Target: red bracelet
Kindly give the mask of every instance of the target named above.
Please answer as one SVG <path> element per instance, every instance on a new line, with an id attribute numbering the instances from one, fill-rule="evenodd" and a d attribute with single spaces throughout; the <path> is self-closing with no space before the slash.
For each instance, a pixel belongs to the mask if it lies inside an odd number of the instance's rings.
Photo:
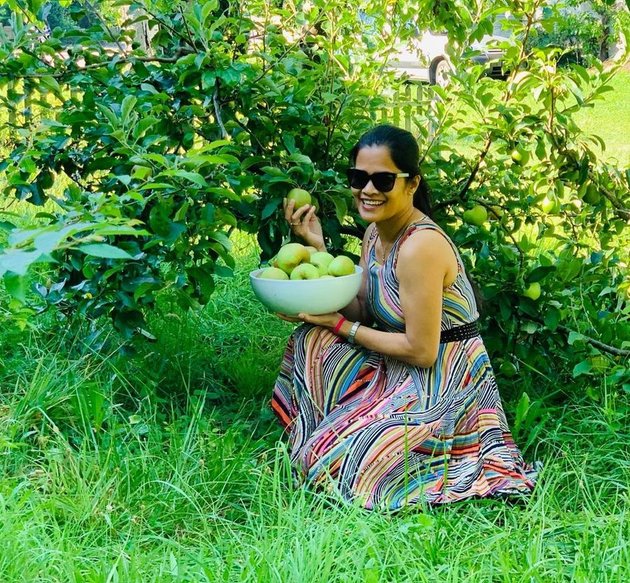
<path id="1" fill-rule="evenodd" d="M 343 316 L 342 315 L 336 324 L 333 329 L 333 333 L 337 335 L 338 335 L 339 332 L 343 323 L 347 321 L 347 319 Z"/>

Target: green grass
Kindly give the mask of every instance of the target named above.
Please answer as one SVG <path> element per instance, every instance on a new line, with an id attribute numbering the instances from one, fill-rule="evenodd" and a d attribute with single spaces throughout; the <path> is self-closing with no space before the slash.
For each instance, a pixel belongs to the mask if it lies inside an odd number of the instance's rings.
<path id="1" fill-rule="evenodd" d="M 614 90 L 603 94 L 602 99 L 596 102 L 592 108 L 581 110 L 576 116 L 576 122 L 585 133 L 598 135 L 605 141 L 606 148 L 602 155 L 608 162 L 613 163 L 622 169 L 630 167 L 630 120 L 630 70 L 621 70 L 610 84 Z"/>
<path id="2" fill-rule="evenodd" d="M 439 508 L 411 508 L 394 515 L 370 513 L 293 485 L 282 432 L 266 406 L 290 326 L 262 310 L 250 292 L 247 274 L 256 261 L 251 247 L 243 246 L 236 279 L 223 281 L 209 306 L 199 314 L 182 314 L 165 299 L 150 325 L 159 342 L 137 346 L 133 357 L 116 351 L 118 339 L 106 335 L 89 343 L 82 327 L 43 325 L 26 332 L 3 331 L 0 347 L 0 582 L 99 582 L 242 581 L 287 583 L 320 582 L 492 582 L 539 581 L 622 582 L 630 570 L 629 423 L 627 396 L 596 384 L 599 400 L 588 399 L 569 389 L 563 402 L 547 402 L 539 378 L 521 379 L 533 398 L 544 399 L 544 419 L 521 428 L 518 442 L 525 444 L 540 423 L 543 430 L 524 454 L 545 463 L 536 492 L 527 503 L 514 504 L 499 500 L 477 500 Z M 521 388 L 505 392 L 508 415 L 512 418 Z"/>

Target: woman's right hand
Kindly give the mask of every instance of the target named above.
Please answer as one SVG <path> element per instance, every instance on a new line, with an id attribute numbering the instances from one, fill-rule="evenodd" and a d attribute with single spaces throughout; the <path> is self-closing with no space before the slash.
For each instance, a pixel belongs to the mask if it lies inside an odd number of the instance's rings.
<path id="1" fill-rule="evenodd" d="M 289 224 L 291 229 L 294 234 L 303 239 L 306 244 L 314 247 L 319 251 L 326 251 L 324 240 L 323 233 L 320 221 L 316 214 L 316 208 L 312 205 L 305 205 L 296 209 L 294 200 L 283 199 L 283 206 L 285 218 Z"/>

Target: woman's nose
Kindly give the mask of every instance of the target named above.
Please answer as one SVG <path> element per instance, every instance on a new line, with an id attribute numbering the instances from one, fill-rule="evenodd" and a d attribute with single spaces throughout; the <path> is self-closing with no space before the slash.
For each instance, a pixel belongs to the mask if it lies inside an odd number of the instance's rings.
<path id="1" fill-rule="evenodd" d="M 369 194 L 377 193 L 379 192 L 375 187 L 373 184 L 371 178 L 362 190 L 364 193 Z"/>

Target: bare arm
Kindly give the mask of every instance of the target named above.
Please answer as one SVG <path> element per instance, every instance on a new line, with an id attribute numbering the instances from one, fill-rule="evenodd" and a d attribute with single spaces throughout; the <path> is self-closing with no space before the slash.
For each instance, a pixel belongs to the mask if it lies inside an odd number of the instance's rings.
<path id="1" fill-rule="evenodd" d="M 354 339 L 357 343 L 367 348 L 416 366 L 429 367 L 433 365 L 437 356 L 439 344 L 443 289 L 455 280 L 457 269 L 457 261 L 449 244 L 442 235 L 433 231 L 420 231 L 409 237 L 400 248 L 396 273 L 399 279 L 401 303 L 406 326 L 405 333 L 394 333 L 381 331 L 365 326 L 360 326 Z M 333 327 L 338 320 L 339 314 L 329 314 L 322 316 L 301 315 L 306 322 Z M 340 330 L 339 334 L 347 338 L 353 322 L 344 322 Z"/>

